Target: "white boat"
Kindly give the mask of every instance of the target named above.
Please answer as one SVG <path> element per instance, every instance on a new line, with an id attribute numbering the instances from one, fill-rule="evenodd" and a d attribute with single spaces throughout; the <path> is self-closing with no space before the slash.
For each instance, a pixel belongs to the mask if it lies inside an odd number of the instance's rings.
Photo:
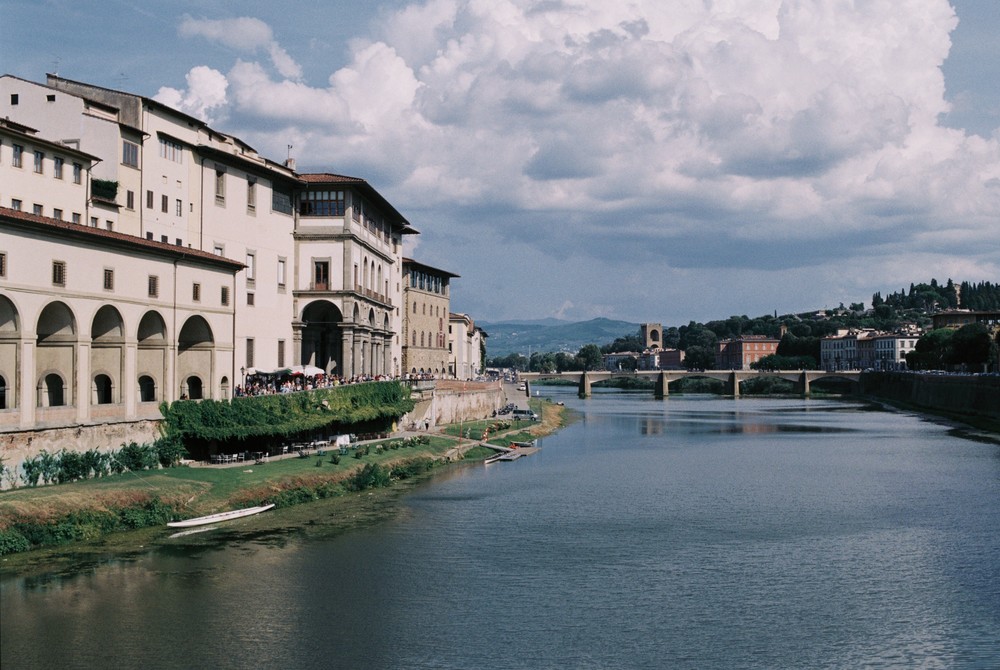
<path id="1" fill-rule="evenodd" d="M 249 516 L 268 510 L 276 506 L 273 504 L 240 509 L 180 521 L 168 522 L 166 526 L 177 528 L 181 528 L 205 525 Z"/>

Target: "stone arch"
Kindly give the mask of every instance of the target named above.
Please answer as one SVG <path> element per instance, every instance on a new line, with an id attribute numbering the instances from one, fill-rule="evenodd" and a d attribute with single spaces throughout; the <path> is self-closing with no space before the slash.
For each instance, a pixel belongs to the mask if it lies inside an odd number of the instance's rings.
<path id="1" fill-rule="evenodd" d="M 121 402 L 121 381 L 124 375 L 125 355 L 125 332 L 124 321 L 118 309 L 111 305 L 104 305 L 97 312 L 92 320 L 91 331 L 90 368 L 95 373 L 92 379 L 92 404 L 116 404 Z"/>
<path id="2" fill-rule="evenodd" d="M 301 320 L 305 324 L 302 331 L 301 360 L 297 362 L 302 365 L 313 365 L 327 371 L 334 369 L 349 373 L 344 369 L 343 348 L 343 314 L 335 304 L 326 300 L 317 300 L 310 303 L 303 309 Z"/>
<path id="3" fill-rule="evenodd" d="M 36 357 L 36 379 L 38 379 L 38 407 L 53 407 L 73 405 L 75 401 L 72 390 L 72 384 L 67 380 L 72 380 L 77 366 L 77 320 L 70 307 L 60 301 L 54 301 L 45 306 L 39 315 L 36 331 L 37 336 Z"/>
<path id="4" fill-rule="evenodd" d="M 220 382 L 220 399 L 230 399 L 230 384 L 228 376 L 223 376 Z"/>
<path id="5" fill-rule="evenodd" d="M 201 315 L 194 315 L 187 319 L 179 332 L 177 362 L 178 378 L 183 380 L 181 391 L 192 399 L 200 399 L 204 397 L 205 385 L 201 375 L 211 378 L 214 370 L 214 337 L 209 323 Z"/>
<path id="6" fill-rule="evenodd" d="M 15 304 L 4 295 L 0 295 L 0 410 L 16 407 L 18 399 L 18 371 L 20 367 L 20 344 L 21 330 L 19 313 Z"/>
<path id="7" fill-rule="evenodd" d="M 368 325 L 374 328 L 376 321 L 375 313 L 374 309 L 369 309 L 368 318 Z"/>
<path id="8" fill-rule="evenodd" d="M 137 329 L 137 368 L 136 372 L 139 386 L 139 402 L 155 402 L 160 400 L 158 389 L 163 387 L 163 380 L 167 379 L 168 359 L 168 334 L 164 318 L 155 310 L 150 310 L 142 316 Z"/>

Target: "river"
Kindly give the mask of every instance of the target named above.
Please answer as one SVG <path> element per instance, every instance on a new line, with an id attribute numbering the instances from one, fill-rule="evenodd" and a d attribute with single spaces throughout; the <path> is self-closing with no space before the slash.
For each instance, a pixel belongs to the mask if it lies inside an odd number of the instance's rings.
<path id="1" fill-rule="evenodd" d="M 514 462 L 454 468 L 407 493 L 390 519 L 343 534 L 323 534 L 323 507 L 316 507 L 311 533 L 277 533 L 292 509 L 234 523 L 234 528 L 163 541 L 135 556 L 108 559 L 79 572 L 39 578 L 9 577 L 0 582 L 0 664 L 4 668 L 526 668 L 995 668 L 1000 659 L 1000 446 L 957 437 L 947 427 L 910 414 L 875 410 L 860 403 L 827 400 L 688 397 L 600 392 L 585 402 L 558 388 L 544 392 L 583 413 L 581 420 L 543 441 L 541 452 Z"/>

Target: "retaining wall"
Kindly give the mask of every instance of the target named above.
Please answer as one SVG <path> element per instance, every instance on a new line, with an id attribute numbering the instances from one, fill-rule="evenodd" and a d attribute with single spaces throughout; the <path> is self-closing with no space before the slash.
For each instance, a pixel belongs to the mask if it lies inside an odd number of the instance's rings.
<path id="1" fill-rule="evenodd" d="M 995 376 L 916 373 L 877 372 L 863 374 L 861 380 L 862 393 L 905 403 L 933 411 L 942 411 L 970 417 L 980 416 L 1000 420 L 1000 377 Z"/>

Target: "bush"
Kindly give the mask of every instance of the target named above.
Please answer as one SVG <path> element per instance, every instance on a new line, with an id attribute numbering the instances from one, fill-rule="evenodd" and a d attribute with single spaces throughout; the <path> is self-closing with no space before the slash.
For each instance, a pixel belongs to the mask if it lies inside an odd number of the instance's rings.
<path id="1" fill-rule="evenodd" d="M 379 488 L 388 486 L 391 480 L 390 471 L 381 465 L 376 463 L 367 463 L 362 470 L 356 473 L 346 481 L 347 490 L 356 491 L 360 491 L 373 488 Z"/>
<path id="2" fill-rule="evenodd" d="M 15 529 L 8 529 L 4 530 L 0 530 L 0 556 L 26 551 L 30 550 L 30 543 L 24 535 Z"/>

